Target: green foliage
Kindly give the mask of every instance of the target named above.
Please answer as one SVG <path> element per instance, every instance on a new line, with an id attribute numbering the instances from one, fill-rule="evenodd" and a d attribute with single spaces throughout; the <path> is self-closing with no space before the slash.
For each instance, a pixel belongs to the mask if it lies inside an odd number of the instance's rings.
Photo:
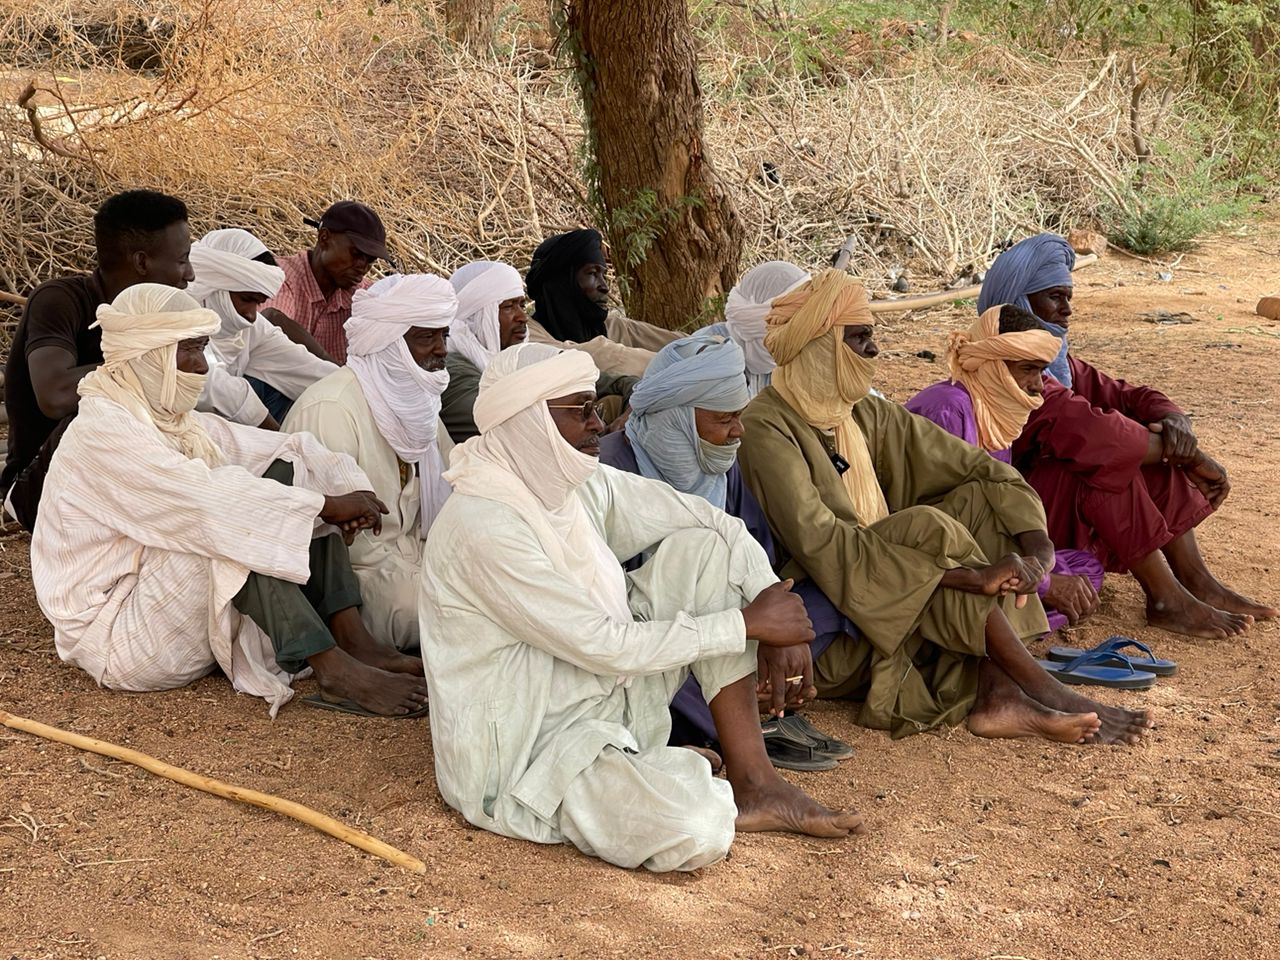
<path id="1" fill-rule="evenodd" d="M 1140 170 L 1123 191 L 1120 204 L 1109 200 L 1100 211 L 1110 241 L 1123 248 L 1142 255 L 1182 251 L 1192 248 L 1197 238 L 1249 213 L 1254 199 L 1240 191 L 1245 184 L 1223 176 L 1224 160 L 1203 157 L 1183 176 L 1177 177 Z"/>
<path id="2" fill-rule="evenodd" d="M 610 234 L 622 249 L 615 251 L 615 259 L 620 253 L 622 262 L 629 268 L 635 267 L 643 261 L 652 243 L 672 225 L 684 210 L 702 205 L 701 199 L 695 196 L 681 196 L 671 205 L 662 205 L 656 191 L 651 188 L 638 190 L 628 205 L 611 210 L 609 218 Z"/>
<path id="3" fill-rule="evenodd" d="M 1110 0 L 961 0 L 962 10 L 986 31 L 1002 35 L 1021 49 L 1058 53 L 1067 42 L 1076 41 L 1096 45 L 1105 53 L 1116 49 L 1166 47 L 1171 55 L 1177 55 L 1189 33 L 1192 21 L 1191 4 L 1186 0 L 1141 0 L 1135 3 Z"/>

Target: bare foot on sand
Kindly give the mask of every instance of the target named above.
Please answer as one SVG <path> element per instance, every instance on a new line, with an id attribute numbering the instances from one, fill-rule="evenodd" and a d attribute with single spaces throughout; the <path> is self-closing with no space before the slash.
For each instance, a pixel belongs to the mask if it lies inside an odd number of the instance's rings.
<path id="1" fill-rule="evenodd" d="M 334 615 L 329 621 L 330 630 L 339 646 L 350 655 L 363 663 L 387 672 L 423 677 L 424 671 L 422 659 L 402 653 L 391 644 L 377 639 L 365 627 L 356 608 L 349 608 Z"/>
<path id="2" fill-rule="evenodd" d="M 1203 579 L 1184 584 L 1191 594 L 1204 603 L 1220 611 L 1255 620 L 1273 619 L 1280 615 L 1280 610 L 1244 597 L 1210 576 L 1207 580 Z"/>
<path id="3" fill-rule="evenodd" d="M 987 738 L 1012 738 L 1035 737 L 1059 743 L 1083 744 L 1090 742 L 1100 732 L 1101 722 L 1096 712 L 1068 713 L 1048 708 L 1029 697 L 1019 689 L 1007 696 L 989 698 L 971 712 L 967 720 L 967 728 L 976 736 Z"/>
<path id="4" fill-rule="evenodd" d="M 379 669 L 362 662 L 337 646 L 308 658 L 308 663 L 314 670 L 324 696 L 331 699 L 349 700 L 374 713 L 386 716 L 399 716 L 419 710 L 428 702 L 426 680 Z"/>
<path id="5" fill-rule="evenodd" d="M 1150 712 L 1146 710 L 1135 710 L 1103 704 L 1078 694 L 1055 679 L 1049 677 L 1050 683 L 1044 685 L 1044 691 L 1036 690 L 1032 697 L 1050 709 L 1074 714 L 1095 713 L 1100 721 L 1099 729 L 1085 742 L 1100 744 L 1137 744 L 1148 734 L 1154 725 Z"/>
<path id="6" fill-rule="evenodd" d="M 866 832 L 861 815 L 854 812 L 832 811 L 813 800 L 798 788 L 776 776 L 758 785 L 735 785 L 734 796 L 738 811 L 735 827 L 740 832 L 776 831 L 797 833 L 818 837 L 836 838 Z"/>
<path id="7" fill-rule="evenodd" d="M 1195 598 L 1188 594 L 1185 600 L 1170 603 L 1149 600 L 1146 609 L 1146 618 L 1149 625 L 1185 635 L 1210 639 L 1222 639 L 1232 636 L 1243 634 L 1254 621 L 1254 616 L 1225 611 Z"/>

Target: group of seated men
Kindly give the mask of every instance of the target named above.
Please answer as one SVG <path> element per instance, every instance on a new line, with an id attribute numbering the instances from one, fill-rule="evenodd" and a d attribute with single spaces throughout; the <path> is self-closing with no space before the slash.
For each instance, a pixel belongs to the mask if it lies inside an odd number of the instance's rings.
<path id="1" fill-rule="evenodd" d="M 1230 637 L 1278 611 L 1235 594 L 1207 570 L 1193 531 L 1228 495 L 1226 471 L 1201 449 L 1186 415 L 1160 392 L 1111 379 L 1067 350 L 1073 255 L 1063 238 L 1043 233 L 1004 252 L 988 273 L 975 325 L 948 345 L 949 378 L 900 406 L 874 393 L 876 330 L 864 288 L 846 273 L 770 262 L 748 271 L 727 297 L 724 322 L 683 337 L 610 312 L 600 234 L 588 229 L 552 237 L 538 247 L 525 281 L 510 264 L 477 260 L 445 279 L 425 273 L 366 278 L 387 251 L 384 225 L 368 206 L 343 200 L 318 219 L 316 245 L 280 262 L 246 229 L 216 229 L 192 243 L 184 204 L 162 194 L 135 190 L 108 199 L 95 216 L 96 271 L 48 282 L 31 293 L 7 366 L 9 449 L 2 482 L 7 510 L 30 529 L 34 586 L 61 656 L 110 688 L 148 692 L 181 686 L 219 666 L 237 690 L 266 699 L 274 716 L 308 666 L 319 684 L 314 706 L 367 715 L 414 717 L 429 711 L 437 778 L 443 798 L 474 824 L 516 838 L 568 844 L 622 866 L 688 871 L 725 857 L 736 830 L 783 830 L 836 838 L 864 829 L 856 813 L 828 810 L 774 769 L 829 769 L 853 751 L 805 722 L 799 708 L 816 697 L 855 700 L 857 723 L 901 736 L 961 722 L 981 738 L 1037 737 L 1068 744 L 1134 744 L 1152 727 L 1149 711 L 1094 702 L 1062 684 L 1031 657 L 1026 642 L 1095 611 L 1103 571 L 1132 571 L 1146 592 L 1149 623 L 1198 637 Z"/>

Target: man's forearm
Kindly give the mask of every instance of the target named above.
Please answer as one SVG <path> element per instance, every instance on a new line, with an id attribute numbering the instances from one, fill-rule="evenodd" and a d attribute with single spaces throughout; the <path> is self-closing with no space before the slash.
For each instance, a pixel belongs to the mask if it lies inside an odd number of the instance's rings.
<path id="1" fill-rule="evenodd" d="M 276 326 L 292 341 L 304 347 L 312 354 L 320 359 L 336 364 L 335 360 L 326 352 L 313 335 L 295 321 L 277 309 L 268 308 L 261 311 L 260 315 Z"/>

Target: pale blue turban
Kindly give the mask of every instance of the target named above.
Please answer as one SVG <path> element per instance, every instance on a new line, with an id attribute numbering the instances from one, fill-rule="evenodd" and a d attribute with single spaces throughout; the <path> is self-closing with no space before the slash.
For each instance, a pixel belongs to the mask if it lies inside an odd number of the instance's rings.
<path id="1" fill-rule="evenodd" d="M 1001 254 L 992 265 L 983 282 L 978 300 L 978 311 L 980 315 L 992 306 L 1010 304 L 1034 314 L 1027 296 L 1053 287 L 1072 286 L 1072 271 L 1076 258 L 1075 252 L 1064 237 L 1047 232 L 1023 240 Z M 1048 368 L 1048 374 L 1066 387 L 1071 387 L 1072 381 L 1068 359 L 1067 330 L 1059 325 L 1041 320 L 1042 327 L 1060 338 L 1062 346 L 1058 355 Z"/>
<path id="2" fill-rule="evenodd" d="M 701 440 L 696 430 L 695 407 L 718 412 L 741 411 L 751 399 L 746 386 L 744 352 L 735 342 L 705 335 L 697 335 L 674 341 L 657 353 L 633 391 L 630 402 L 632 411 L 625 428 L 642 475 L 663 481 L 680 491 L 700 496 L 724 510 L 728 483 L 725 475 L 734 463 L 740 441 L 718 446 Z"/>

